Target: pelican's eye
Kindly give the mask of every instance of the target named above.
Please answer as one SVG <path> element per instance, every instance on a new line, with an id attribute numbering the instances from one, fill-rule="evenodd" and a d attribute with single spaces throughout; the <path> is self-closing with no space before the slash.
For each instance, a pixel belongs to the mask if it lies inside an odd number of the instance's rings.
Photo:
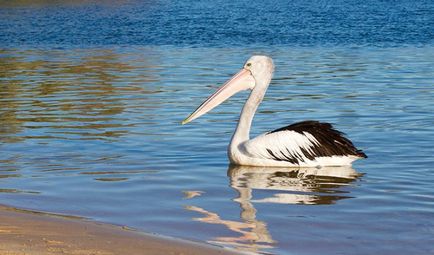
<path id="1" fill-rule="evenodd" d="M 247 63 L 246 66 L 249 67 L 253 64 L 250 63 Z"/>

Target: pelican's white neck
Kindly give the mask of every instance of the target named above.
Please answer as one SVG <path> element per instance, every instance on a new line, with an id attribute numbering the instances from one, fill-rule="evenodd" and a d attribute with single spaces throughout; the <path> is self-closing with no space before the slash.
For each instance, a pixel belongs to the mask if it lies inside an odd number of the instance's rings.
<path id="1" fill-rule="evenodd" d="M 258 76 L 260 77 L 255 77 L 256 84 L 246 102 L 242 110 L 237 127 L 235 131 L 228 149 L 229 158 L 232 160 L 235 153 L 240 150 L 239 145 L 249 140 L 250 131 L 253 118 L 257 109 L 259 105 L 262 101 L 272 77 L 272 72 L 265 72 Z"/>

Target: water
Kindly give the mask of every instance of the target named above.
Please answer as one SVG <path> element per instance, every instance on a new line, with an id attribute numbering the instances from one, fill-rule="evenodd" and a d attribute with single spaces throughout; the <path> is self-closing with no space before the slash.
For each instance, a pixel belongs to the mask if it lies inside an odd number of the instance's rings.
<path id="1" fill-rule="evenodd" d="M 434 2 L 429 0 L 406 1 L 402 0 L 369 0 L 365 1 L 345 0 L 325 0 L 308 3 L 302 0 L 288 1 L 269 0 L 265 1 L 214 1 L 208 0 L 190 1 L 152 0 L 142 1 L 127 0 L 121 1 L 88 1 L 84 0 L 64 1 L 21 0 L 17 1 L 0 0 L 2 21 L 0 42 L 9 46 L 24 45 L 40 46 L 55 45 L 63 47 L 87 47 L 91 45 L 180 45 L 186 47 L 197 46 L 228 47 L 255 45 L 301 45 L 305 46 L 318 45 L 338 45 L 345 44 L 395 46 L 432 44 L 434 40 Z"/>
<path id="2" fill-rule="evenodd" d="M 99 221 L 128 226 L 136 229 L 260 253 L 283 254 L 434 254 L 434 114 L 434 82 L 433 7 L 431 2 L 372 1 L 366 4 L 336 1 L 307 4 L 297 1 L 287 6 L 278 1 L 270 5 L 255 3 L 243 9 L 243 3 L 223 3 L 127 2 L 122 4 L 82 2 L 66 3 L 21 1 L 13 5 L 1 1 L 0 14 L 5 25 L 0 29 L 0 203 L 22 208 L 80 216 Z M 300 120 L 311 119 L 332 122 L 367 153 L 369 159 L 357 161 L 352 168 L 328 168 L 297 171 L 228 166 L 226 149 L 247 93 L 241 93 L 208 114 L 185 126 L 179 123 L 218 86 L 238 70 L 249 56 L 258 53 L 269 55 L 275 59 L 276 73 L 253 124 L 253 136 Z"/>

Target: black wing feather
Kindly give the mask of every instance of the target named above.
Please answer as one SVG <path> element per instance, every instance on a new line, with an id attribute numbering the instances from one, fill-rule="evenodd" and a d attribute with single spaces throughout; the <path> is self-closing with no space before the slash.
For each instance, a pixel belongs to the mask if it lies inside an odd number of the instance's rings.
<path id="1" fill-rule="evenodd" d="M 367 158 L 367 156 L 363 151 L 356 148 L 351 141 L 344 136 L 345 134 L 333 128 L 333 126 L 329 123 L 323 123 L 323 122 L 308 120 L 310 121 L 304 121 L 292 124 L 282 128 L 277 129 L 266 134 L 270 134 L 286 130 L 290 131 L 294 131 L 303 135 L 304 132 L 310 133 L 317 140 L 319 144 L 314 146 L 311 153 L 303 149 L 302 150 L 303 154 L 309 159 L 312 160 L 316 157 L 341 156 L 345 156 L 352 155 L 357 156 L 363 158 Z M 273 155 L 275 159 L 277 157 Z"/>

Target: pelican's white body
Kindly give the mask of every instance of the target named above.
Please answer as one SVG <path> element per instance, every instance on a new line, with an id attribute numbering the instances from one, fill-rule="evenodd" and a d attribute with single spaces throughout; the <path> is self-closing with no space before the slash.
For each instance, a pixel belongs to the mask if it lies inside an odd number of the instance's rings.
<path id="1" fill-rule="evenodd" d="M 230 162 L 237 165 L 258 166 L 281 167 L 306 167 L 329 166 L 350 166 L 352 162 L 360 158 L 356 156 L 343 156 L 317 157 L 313 160 L 306 158 L 301 151 L 300 148 L 306 148 L 308 151 L 315 143 L 315 139 L 312 135 L 304 136 L 293 131 L 282 131 L 272 134 L 265 133 L 253 139 L 238 143 L 232 141 L 228 149 L 228 155 Z M 271 150 L 277 154 L 281 151 L 287 149 L 293 153 L 303 158 L 301 162 L 294 164 L 287 161 L 278 161 L 268 158 L 267 148 Z"/>
<path id="2" fill-rule="evenodd" d="M 319 124 L 313 129 L 312 133 L 298 130 L 298 132 L 289 130 L 277 130 L 270 133 L 263 134 L 253 139 L 249 137 L 252 121 L 257 108 L 262 101 L 271 80 L 274 69 L 273 61 L 268 56 L 253 56 L 247 61 L 242 70 L 235 75 L 195 110 L 188 118 L 183 121 L 183 124 L 187 123 L 209 111 L 237 92 L 243 90 L 251 90 L 250 95 L 245 104 L 241 113 L 238 124 L 228 148 L 228 156 L 231 162 L 236 165 L 282 167 L 306 167 L 329 166 L 348 166 L 355 160 L 361 158 L 365 154 L 351 153 L 346 153 L 336 154 L 332 153 L 341 148 L 350 148 L 358 152 L 351 142 L 340 136 L 340 132 Z M 321 144 L 313 135 L 318 135 L 322 138 L 331 136 L 324 140 L 328 145 Z M 324 148 L 324 151 L 318 153 L 318 148 Z M 330 137 L 337 134 L 335 141 Z M 317 130 L 322 127 L 325 130 Z"/>

